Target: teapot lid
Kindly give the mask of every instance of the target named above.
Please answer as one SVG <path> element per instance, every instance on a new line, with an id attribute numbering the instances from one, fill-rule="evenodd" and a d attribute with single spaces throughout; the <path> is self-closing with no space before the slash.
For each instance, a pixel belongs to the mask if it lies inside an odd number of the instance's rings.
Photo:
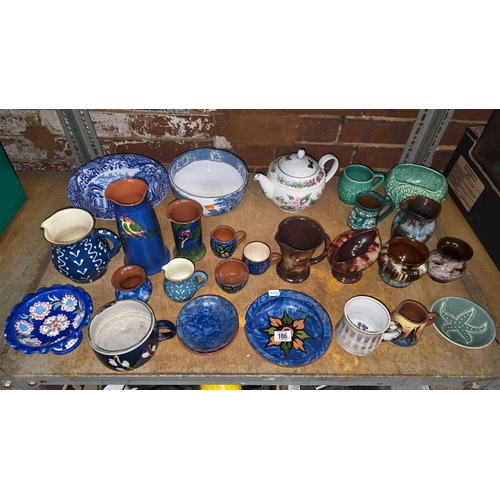
<path id="1" fill-rule="evenodd" d="M 305 149 L 300 148 L 298 152 L 285 155 L 280 158 L 278 166 L 281 172 L 290 177 L 299 178 L 307 178 L 315 175 L 319 169 L 317 162 L 312 157 L 305 154 Z"/>

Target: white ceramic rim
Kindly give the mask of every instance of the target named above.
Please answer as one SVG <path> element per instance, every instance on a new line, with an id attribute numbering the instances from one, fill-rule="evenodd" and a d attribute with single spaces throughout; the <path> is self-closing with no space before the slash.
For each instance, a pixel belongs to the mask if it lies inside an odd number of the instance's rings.
<path id="1" fill-rule="evenodd" d="M 387 307 L 379 300 L 369 296 L 361 295 L 356 296 L 348 300 L 344 307 L 344 316 L 349 324 L 350 325 L 357 330 L 365 334 L 372 335 L 378 335 L 382 334 L 387 331 L 389 327 L 391 322 L 390 313 Z M 374 306 L 381 312 L 385 315 L 386 319 L 386 326 L 380 330 L 374 331 L 364 331 L 359 329 L 351 320 L 348 313 L 348 307 L 352 305 L 353 302 L 357 302 L 361 300 L 368 301 Z"/>
<path id="2" fill-rule="evenodd" d="M 261 263 L 266 261 L 270 257 L 271 253 L 271 248 L 266 243 L 259 241 L 251 241 L 244 246 L 243 253 L 243 257 L 247 259 L 248 261 L 256 263 Z M 262 252 L 266 252 L 266 256 L 262 258 Z M 261 255 L 255 255 L 257 251 Z"/>
<path id="3" fill-rule="evenodd" d="M 79 241 L 88 236 L 93 229 L 95 224 L 94 218 L 88 211 L 77 208 L 64 208 L 59 210 L 49 217 L 42 224 L 42 229 L 44 229 L 44 236 L 47 241 L 55 245 L 68 245 Z M 82 228 L 86 228 L 79 235 L 67 240 L 57 239 L 60 233 L 61 221 L 66 229 L 70 224 L 74 228 L 77 224 L 79 220 L 82 224 Z M 43 226 L 43 225 L 48 219 L 52 219 L 51 223 L 55 224 L 57 228 L 56 230 L 51 230 Z"/>
<path id="4" fill-rule="evenodd" d="M 92 349 L 101 354 L 107 356 L 113 356 L 128 353 L 141 345 L 151 334 L 155 326 L 155 322 L 156 322 L 153 310 L 147 303 L 137 299 L 123 299 L 121 300 L 116 300 L 105 305 L 97 311 L 93 318 L 89 321 L 87 333 L 87 338 Z M 99 326 L 99 323 L 105 320 L 107 316 L 117 308 L 124 308 L 133 304 L 136 309 L 142 308 L 149 313 L 150 321 L 150 327 L 145 335 L 133 345 L 123 349 L 117 350 L 107 350 L 100 347 L 95 343 L 92 337 L 93 327 L 96 328 L 95 325 Z"/>
<path id="5" fill-rule="evenodd" d="M 191 277 L 194 272 L 195 268 L 194 263 L 188 259 L 181 257 L 175 257 L 162 268 L 165 274 L 165 276 L 169 281 L 176 282 L 181 282 Z M 181 278 L 174 278 L 168 275 L 174 270 L 179 272 L 179 267 L 186 270 L 187 274 Z"/>

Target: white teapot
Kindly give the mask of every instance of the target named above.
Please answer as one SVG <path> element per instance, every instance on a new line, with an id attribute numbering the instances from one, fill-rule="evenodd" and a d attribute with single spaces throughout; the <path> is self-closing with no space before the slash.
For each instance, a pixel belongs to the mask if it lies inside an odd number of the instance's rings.
<path id="1" fill-rule="evenodd" d="M 312 157 L 305 154 L 305 149 L 301 149 L 296 153 L 288 154 L 278 157 L 272 161 L 268 169 L 267 176 L 261 173 L 256 173 L 253 178 L 259 182 L 266 197 L 270 199 L 281 209 L 288 212 L 300 212 L 310 207 L 319 199 L 323 192 L 326 184 L 335 174 L 339 165 L 337 157 L 332 154 L 326 154 L 317 163 Z M 324 166 L 328 160 L 333 160 L 333 165 L 326 175 Z"/>

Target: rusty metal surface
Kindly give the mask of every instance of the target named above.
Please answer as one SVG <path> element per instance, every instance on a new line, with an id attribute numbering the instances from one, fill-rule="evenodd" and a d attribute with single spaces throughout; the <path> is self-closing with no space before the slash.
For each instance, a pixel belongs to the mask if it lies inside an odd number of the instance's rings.
<path id="1" fill-rule="evenodd" d="M 379 279 L 377 263 L 364 272 L 362 279 L 354 285 L 342 284 L 334 279 L 327 259 L 312 267 L 310 277 L 301 284 L 291 284 L 279 279 L 273 266 L 262 276 L 251 276 L 248 285 L 236 295 L 227 295 L 218 288 L 214 279 L 214 269 L 218 260 L 209 250 L 209 234 L 217 225 L 224 224 L 247 232 L 247 239 L 236 251 L 234 256 L 240 258 L 244 244 L 253 240 L 265 241 L 273 251 L 279 251 L 274 235 L 280 221 L 289 216 L 264 196 L 258 183 L 250 179 L 243 201 L 236 209 L 224 215 L 202 218 L 203 238 L 208 249 L 205 257 L 195 266 L 209 275 L 209 282 L 196 294 L 220 294 L 229 299 L 238 311 L 240 328 L 236 338 L 227 349 L 209 356 L 196 355 L 187 351 L 176 338 L 161 343 L 155 356 L 141 368 L 127 373 L 114 372 L 100 364 L 85 338 L 74 352 L 61 356 L 49 354 L 28 356 L 8 348 L 2 359 L 3 370 L 18 380 L 46 383 L 109 384 L 195 384 L 199 383 L 296 384 L 398 385 L 447 384 L 465 386 L 472 381 L 481 386 L 495 387 L 500 376 L 500 350 L 496 341 L 484 349 L 472 350 L 457 346 L 444 339 L 432 325 L 427 327 L 420 342 L 412 348 L 399 347 L 389 342 L 382 343 L 375 353 L 366 357 L 356 357 L 344 351 L 334 337 L 325 354 L 310 365 L 299 367 L 285 367 L 274 365 L 259 355 L 248 342 L 244 329 L 246 311 L 257 297 L 271 289 L 292 289 L 308 294 L 324 306 L 334 326 L 340 318 L 346 301 L 354 295 L 365 294 L 381 300 L 391 310 L 404 299 L 418 300 L 429 309 L 436 300 L 444 296 L 458 296 L 473 300 L 463 280 L 445 284 L 436 283 L 426 276 L 404 289 L 392 288 Z M 475 255 L 469 265 L 469 273 L 474 284 L 476 294 L 499 326 L 498 305 L 500 296 L 499 273 L 491 262 L 450 198 L 444 201 L 439 231 L 465 239 L 474 247 Z M 332 239 L 348 230 L 347 217 L 352 207 L 342 205 L 337 196 L 336 186 L 338 178 L 334 178 L 327 186 L 320 200 L 303 214 L 318 221 Z M 150 277 L 154 291 L 149 302 L 157 318 L 175 321 L 182 305 L 167 298 L 162 289 L 163 272 Z M 110 280 L 113 271 L 123 263 L 123 252 L 113 259 L 106 275 L 95 283 L 81 286 L 92 296 L 94 310 L 115 299 Z M 155 208 L 167 247 L 173 251 L 173 235 L 165 213 L 166 206 L 174 198 L 171 190 L 165 199 Z M 71 283 L 49 263 L 38 286 Z M 379 223 L 382 242 L 388 241 L 393 216 Z M 115 222 L 96 220 L 96 227 L 104 227 L 116 231 Z M 440 233 L 436 232 L 427 245 L 430 250 L 435 248 Z M 47 245 L 41 233 L 33 235 L 41 247 Z M 42 218 L 50 214 L 37 214 Z"/>

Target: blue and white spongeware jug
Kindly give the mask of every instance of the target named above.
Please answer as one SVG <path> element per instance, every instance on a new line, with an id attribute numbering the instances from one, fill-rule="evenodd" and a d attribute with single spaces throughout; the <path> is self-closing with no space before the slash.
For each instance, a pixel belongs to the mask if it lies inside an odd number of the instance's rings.
<path id="1" fill-rule="evenodd" d="M 115 213 L 115 219 L 125 256 L 124 265 L 137 265 L 144 268 L 148 276 L 155 274 L 162 270 L 162 266 L 170 261 L 170 253 L 164 242 L 158 220 L 147 196 L 148 192 L 148 184 L 140 178 L 125 178 L 114 182 L 105 189 L 105 196 L 113 205 Z"/>
<path id="2" fill-rule="evenodd" d="M 114 232 L 101 228 L 95 230 L 95 220 L 89 212 L 76 208 L 66 208 L 58 211 L 44 221 L 41 225 L 45 239 L 52 245 L 51 252 L 52 263 L 59 272 L 73 281 L 82 284 L 94 282 L 103 276 L 107 270 L 109 261 L 119 252 L 121 245 L 119 238 Z M 108 244 L 108 239 L 113 245 Z"/>

